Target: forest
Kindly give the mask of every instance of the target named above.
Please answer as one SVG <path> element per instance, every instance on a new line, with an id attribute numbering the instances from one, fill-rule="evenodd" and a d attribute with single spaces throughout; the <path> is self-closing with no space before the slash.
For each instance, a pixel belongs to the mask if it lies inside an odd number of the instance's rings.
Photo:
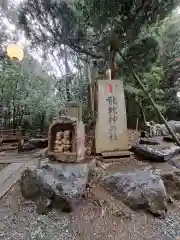
<path id="1" fill-rule="evenodd" d="M 87 123 L 92 117 L 89 102 L 89 94 L 88 90 L 89 80 L 87 65 L 91 70 L 91 78 L 103 78 L 103 73 L 108 65 L 110 51 L 109 47 L 114 31 L 118 36 L 118 49 L 115 59 L 118 69 L 116 78 L 124 82 L 126 101 L 128 124 L 128 128 L 135 128 L 138 116 L 141 123 L 152 120 L 160 122 L 156 112 L 130 71 L 132 67 L 143 83 L 155 102 L 158 108 L 168 120 L 180 120 L 180 83 L 179 79 L 180 69 L 180 9 L 178 0 L 152 1 L 146 1 L 128 0 L 124 1 L 90 0 L 63 1 L 29 0 L 13 5 L 11 1 L 2 5 L 0 18 L 3 23 L 9 22 L 0 26 L 1 39 L 0 82 L 1 126 L 15 128 L 22 125 L 31 128 L 43 130 L 48 127 L 54 117 L 58 115 L 60 111 L 65 111 L 67 101 L 77 101 L 83 103 L 83 120 Z M 24 46 L 25 56 L 22 62 L 15 62 L 6 57 L 3 52 L 8 43 L 20 41 L 23 35 L 28 43 Z M 11 22 L 15 25 L 15 30 L 6 30 Z"/>

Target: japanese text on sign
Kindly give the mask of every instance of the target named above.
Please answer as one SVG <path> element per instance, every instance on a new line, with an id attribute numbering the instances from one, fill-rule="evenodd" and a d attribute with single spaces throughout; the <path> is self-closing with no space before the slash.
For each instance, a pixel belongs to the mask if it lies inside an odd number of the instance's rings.
<path id="1" fill-rule="evenodd" d="M 117 134 L 116 123 L 118 119 L 117 114 L 117 100 L 115 96 L 109 96 L 105 99 L 108 101 L 108 115 L 109 131 L 109 138 L 111 141 L 114 140 L 118 140 L 117 138 Z"/>

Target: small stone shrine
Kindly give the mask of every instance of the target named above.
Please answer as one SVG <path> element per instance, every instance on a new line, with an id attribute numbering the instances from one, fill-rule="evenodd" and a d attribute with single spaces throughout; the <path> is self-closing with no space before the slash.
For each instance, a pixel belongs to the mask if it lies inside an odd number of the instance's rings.
<path id="1" fill-rule="evenodd" d="M 48 141 L 48 155 L 51 160 L 56 160 L 62 162 L 79 162 L 83 160 L 84 159 L 85 151 L 85 137 L 84 126 L 83 122 L 77 119 L 78 118 L 74 118 L 67 116 L 60 116 L 59 118 L 55 120 L 49 128 Z"/>

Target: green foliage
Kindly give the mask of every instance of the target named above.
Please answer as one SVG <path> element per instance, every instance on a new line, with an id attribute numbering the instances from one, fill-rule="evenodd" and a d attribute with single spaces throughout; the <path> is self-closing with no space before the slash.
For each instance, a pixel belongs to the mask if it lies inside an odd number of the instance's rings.
<path id="1" fill-rule="evenodd" d="M 147 37 L 143 39 L 141 39 L 136 43 L 128 48 L 128 49 L 125 55 L 125 58 L 128 63 L 128 64 L 126 67 L 126 72 L 128 69 L 128 65 L 130 64 L 136 71 L 141 72 L 147 72 L 152 67 L 152 63 L 153 63 L 156 61 L 159 54 L 158 42 L 152 37 Z"/>
<path id="2" fill-rule="evenodd" d="M 19 22 L 20 24 L 34 44 L 37 44 L 45 46 L 60 48 L 62 44 L 66 45 L 74 51 L 87 56 L 87 55 L 97 59 L 108 60 L 108 47 L 109 39 L 113 31 L 116 31 L 119 35 L 120 44 L 121 50 L 125 49 L 125 52 L 129 47 L 134 48 L 131 44 L 136 44 L 143 27 L 155 23 L 159 20 L 164 19 L 166 15 L 174 9 L 180 2 L 179 0 L 173 1 L 169 0 L 161 1 L 146 1 L 128 0 L 119 2 L 118 0 L 113 1 L 105 0 L 96 1 L 98 0 L 78 0 L 73 2 L 63 1 L 31 0 L 29 0 L 22 3 L 21 9 L 19 13 Z M 146 46 L 149 44 L 155 47 L 155 51 L 157 46 L 154 41 L 149 39 L 145 41 L 143 45 Z"/>
<path id="3" fill-rule="evenodd" d="M 50 76 L 46 75 L 46 77 L 40 78 L 42 77 L 33 74 L 33 70 L 31 69 L 32 73 L 30 75 L 30 70 L 26 68 L 26 58 L 23 63 L 19 64 L 13 62 L 9 60 L 5 60 L 1 62 L 2 66 L 2 70 L 0 72 L 0 97 L 2 104 L 8 108 L 8 114 L 10 118 L 12 117 L 14 127 L 18 124 L 22 125 L 23 118 L 28 119 L 30 126 L 37 125 L 37 116 L 40 120 L 43 115 L 45 115 L 47 119 L 42 120 L 47 122 L 49 118 L 51 119 L 53 115 L 58 113 L 58 110 L 61 106 L 58 101 L 57 103 L 54 95 L 53 97 L 53 91 L 50 80 Z M 44 122 L 40 122 L 39 125 L 44 125 Z M 17 122 L 17 118 L 20 118 Z"/>
<path id="4" fill-rule="evenodd" d="M 179 53 L 180 45 L 180 34 L 179 28 L 180 24 L 180 16 L 174 13 L 173 13 L 158 24 L 153 25 L 151 28 L 143 29 L 142 33 L 142 37 L 146 36 L 146 35 L 154 37 L 158 43 L 160 47 L 160 53 L 156 61 L 151 66 L 151 70 L 142 74 L 143 71 L 139 71 L 143 80 L 144 85 L 155 101 L 158 107 L 167 119 L 180 119 L 179 111 L 180 109 L 180 103 L 177 97 L 177 93 L 179 92 L 179 82 L 180 64 L 179 60 L 180 52 Z M 147 101 L 147 98 L 140 89 L 140 88 L 127 73 L 124 74 L 125 80 L 126 85 L 129 85 L 135 87 L 135 90 L 131 90 L 129 87 L 127 94 L 133 94 L 137 97 L 134 97 L 134 101 L 140 100 L 143 106 L 144 111 L 148 120 L 154 119 L 155 121 L 156 117 L 151 115 L 154 111 L 153 108 L 149 105 L 149 101 Z M 136 117 L 137 117 L 139 113 L 138 111 Z M 128 114 L 131 115 L 130 111 Z"/>

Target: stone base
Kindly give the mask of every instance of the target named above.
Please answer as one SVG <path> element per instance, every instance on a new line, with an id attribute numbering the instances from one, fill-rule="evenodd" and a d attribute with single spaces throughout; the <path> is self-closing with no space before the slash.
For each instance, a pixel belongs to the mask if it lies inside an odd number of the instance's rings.
<path id="1" fill-rule="evenodd" d="M 71 163 L 77 162 L 81 161 L 77 158 L 77 154 L 72 152 L 73 153 L 59 153 L 51 152 L 48 154 L 49 160 L 62 162 Z"/>
<path id="2" fill-rule="evenodd" d="M 118 151 L 119 150 L 116 151 L 102 152 L 101 153 L 103 157 L 104 158 L 108 158 L 117 157 L 121 158 L 122 157 L 130 157 L 131 153 L 130 151 L 120 151 L 122 150 Z"/>

